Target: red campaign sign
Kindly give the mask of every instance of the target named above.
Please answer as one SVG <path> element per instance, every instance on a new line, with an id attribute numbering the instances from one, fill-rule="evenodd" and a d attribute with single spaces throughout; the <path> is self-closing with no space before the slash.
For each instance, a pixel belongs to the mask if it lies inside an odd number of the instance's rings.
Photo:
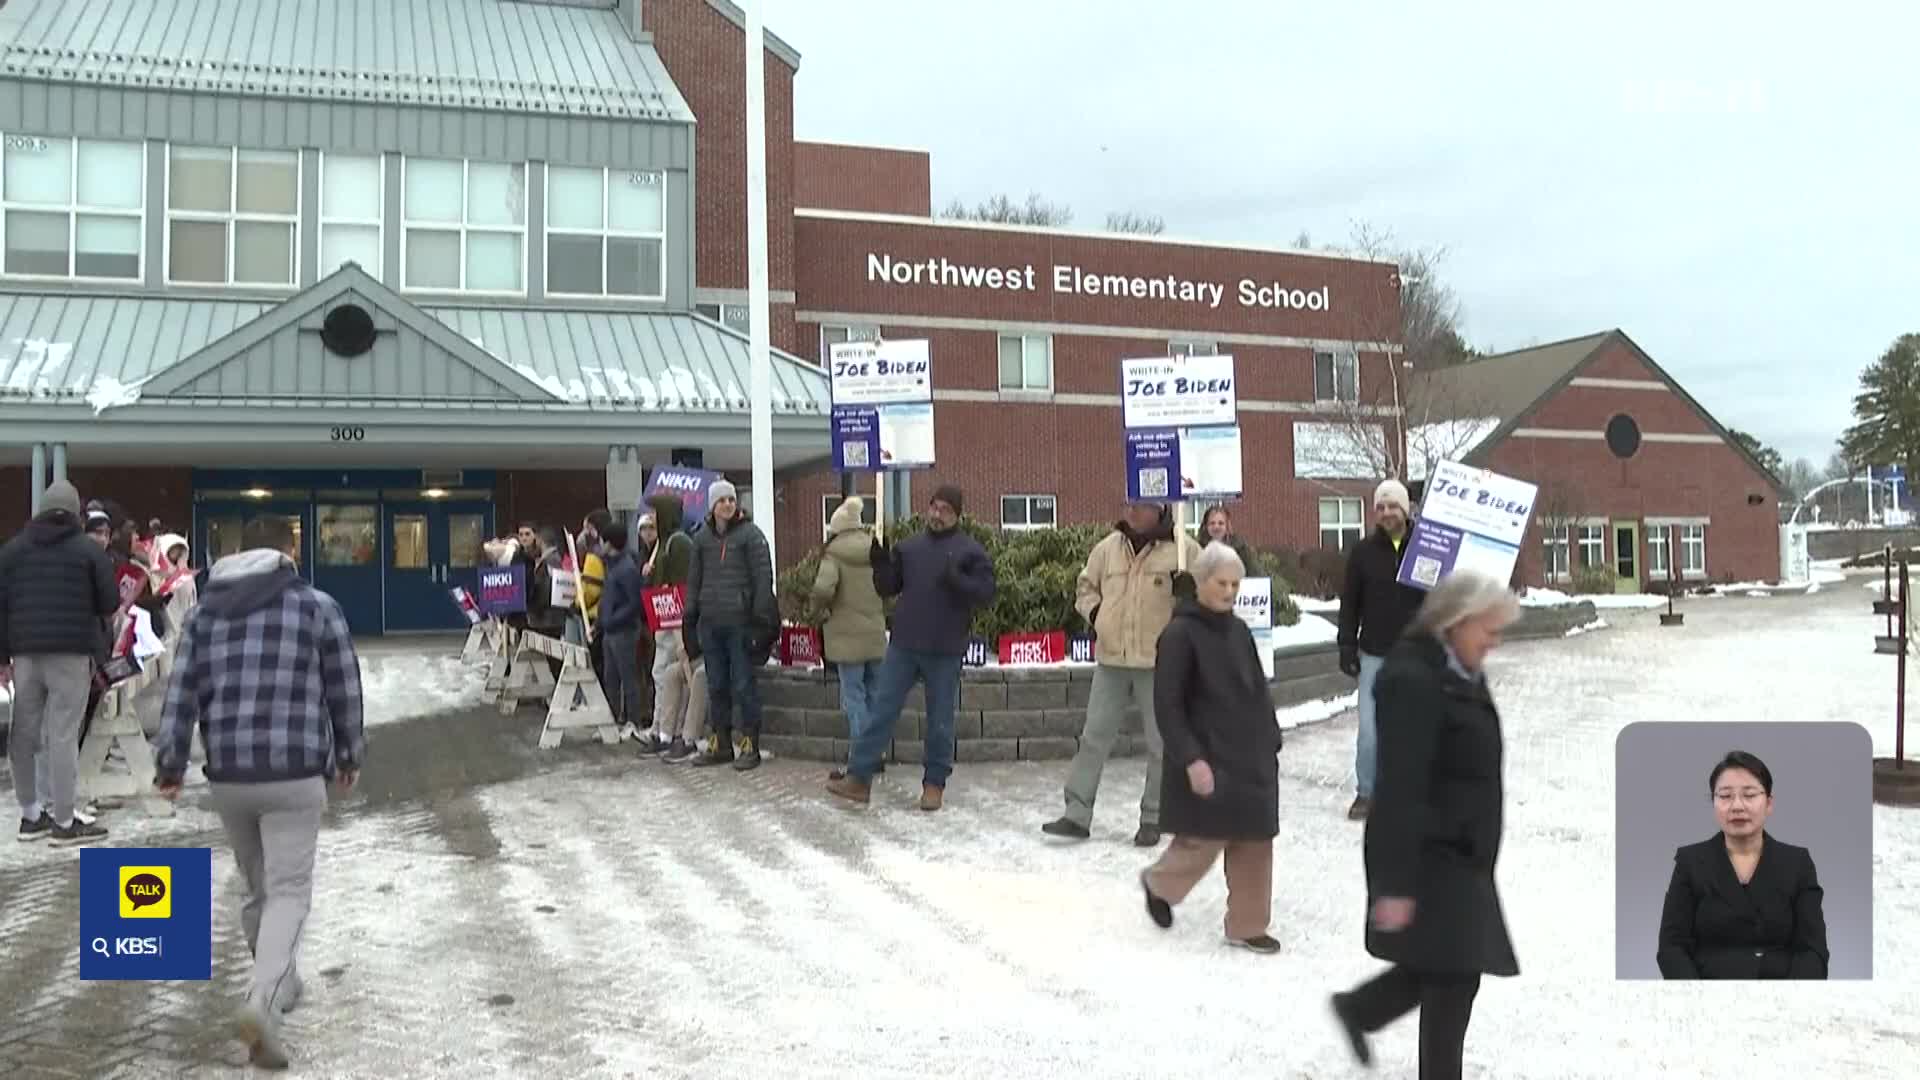
<path id="1" fill-rule="evenodd" d="M 822 663 L 821 648 L 819 632 L 811 627 L 786 626 L 781 629 L 780 658 L 783 664 L 789 666 L 816 666 Z"/>
<path id="2" fill-rule="evenodd" d="M 644 610 L 649 630 L 654 633 L 682 628 L 684 620 L 685 596 L 685 586 L 675 585 L 645 589 L 642 593 Z"/>
<path id="3" fill-rule="evenodd" d="M 1067 636 L 1064 630 L 1046 632 L 1002 635 L 999 640 L 999 661 L 1001 665 L 1018 664 L 1061 664 L 1067 659 Z"/>
<path id="4" fill-rule="evenodd" d="M 120 603 L 120 607 L 123 611 L 137 600 L 142 590 L 149 582 L 148 572 L 133 562 L 120 563 L 116 571 L 116 580 Z"/>

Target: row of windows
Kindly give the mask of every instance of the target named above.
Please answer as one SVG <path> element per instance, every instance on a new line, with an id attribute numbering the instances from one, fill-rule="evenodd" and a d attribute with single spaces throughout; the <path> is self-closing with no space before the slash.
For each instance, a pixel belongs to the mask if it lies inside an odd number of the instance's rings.
<path id="1" fill-rule="evenodd" d="M 1673 572 L 1672 544 L 1677 536 L 1679 547 L 1679 568 L 1682 577 L 1704 577 L 1706 573 L 1706 526 L 1697 524 L 1672 527 L 1651 527 L 1646 535 L 1647 576 L 1652 580 L 1667 580 Z M 1569 582 L 1576 564 L 1580 569 L 1607 568 L 1606 525 L 1582 524 L 1570 531 L 1546 535 L 1543 563 L 1548 581 Z"/>
<path id="2" fill-rule="evenodd" d="M 1051 334 L 1004 333 L 998 337 L 998 388 L 1005 392 L 1051 392 L 1054 388 L 1054 360 Z M 1355 353 L 1315 352 L 1316 402 L 1353 402 L 1357 400 L 1358 359 Z M 821 363 L 828 363 L 832 345 L 879 339 L 879 328 L 872 326 L 822 325 L 821 330 Z M 1176 339 L 1169 343 L 1169 356 L 1218 355 L 1218 343 Z"/>
<path id="3" fill-rule="evenodd" d="M 163 278 L 170 284 L 289 288 L 296 284 L 302 244 L 317 242 L 322 275 L 352 260 L 376 277 L 410 290 L 518 295 L 526 292 L 528 173 L 527 164 L 408 157 L 401 160 L 400 265 L 392 276 L 384 265 L 388 173 L 383 156 L 317 155 L 319 202 L 316 238 L 303 235 L 302 159 L 299 153 L 169 145 L 165 150 Z M 145 277 L 147 147 L 146 143 L 9 135 L 0 140 L 0 265 L 8 275 L 106 281 L 137 281 Z M 544 167 L 546 292 L 559 296 L 664 299 L 666 241 L 664 173 L 551 165 Z"/>

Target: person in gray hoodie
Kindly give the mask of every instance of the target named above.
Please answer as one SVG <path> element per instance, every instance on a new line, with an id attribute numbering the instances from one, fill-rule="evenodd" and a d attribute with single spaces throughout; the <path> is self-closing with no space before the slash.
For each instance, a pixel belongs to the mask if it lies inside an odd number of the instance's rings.
<path id="1" fill-rule="evenodd" d="M 761 710 L 757 684 L 758 669 L 767 663 L 780 624 L 775 596 L 770 547 L 763 532 L 739 505 L 735 485 L 722 479 L 710 487 L 707 527 L 695 536 L 687 592 L 686 624 L 706 659 L 713 745 L 695 764 L 709 767 L 731 763 L 736 770 L 748 771 L 762 763 L 759 745 Z"/>
<path id="2" fill-rule="evenodd" d="M 178 798 L 196 725 L 202 729 L 213 808 L 219 814 L 246 888 L 241 920 L 254 959 L 251 990 L 237 1020 L 254 1065 L 284 1069 L 289 1059 L 280 1035 L 280 1013 L 296 1006 L 302 989 L 295 958 L 311 906 L 313 865 L 329 777 L 344 792 L 352 789 L 366 756 L 359 665 L 345 617 L 334 599 L 301 580 L 291 554 L 298 546 L 285 518 L 250 520 L 242 530 L 243 550 L 214 564 L 203 599 L 182 631 L 163 710 L 155 786 L 163 798 Z"/>

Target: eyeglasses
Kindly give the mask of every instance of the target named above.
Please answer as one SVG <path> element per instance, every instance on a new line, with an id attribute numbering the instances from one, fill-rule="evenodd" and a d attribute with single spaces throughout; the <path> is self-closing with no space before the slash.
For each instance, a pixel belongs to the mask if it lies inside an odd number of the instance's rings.
<path id="1" fill-rule="evenodd" d="M 1735 802 L 1748 803 L 1760 801 L 1768 794 L 1763 790 L 1756 788 L 1750 788 L 1737 791 L 1730 789 L 1722 789 L 1714 793 L 1714 800 L 1720 804 L 1730 804 Z"/>

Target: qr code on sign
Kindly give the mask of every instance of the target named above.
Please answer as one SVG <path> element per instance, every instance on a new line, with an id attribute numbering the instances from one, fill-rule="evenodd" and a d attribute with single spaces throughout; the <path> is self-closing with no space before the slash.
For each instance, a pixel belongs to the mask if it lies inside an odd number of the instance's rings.
<path id="1" fill-rule="evenodd" d="M 1166 498 L 1169 494 L 1169 470 L 1165 468 L 1142 469 L 1139 473 L 1139 495 L 1143 498 Z"/>
<path id="2" fill-rule="evenodd" d="M 1415 582 L 1423 586 L 1432 587 L 1437 584 L 1440 575 L 1441 563 L 1436 559 L 1425 556 L 1416 556 L 1411 576 Z"/>
<path id="3" fill-rule="evenodd" d="M 858 442 L 850 442 L 843 444 L 844 450 L 844 466 L 849 469 L 869 468 L 869 444 L 863 440 Z"/>

